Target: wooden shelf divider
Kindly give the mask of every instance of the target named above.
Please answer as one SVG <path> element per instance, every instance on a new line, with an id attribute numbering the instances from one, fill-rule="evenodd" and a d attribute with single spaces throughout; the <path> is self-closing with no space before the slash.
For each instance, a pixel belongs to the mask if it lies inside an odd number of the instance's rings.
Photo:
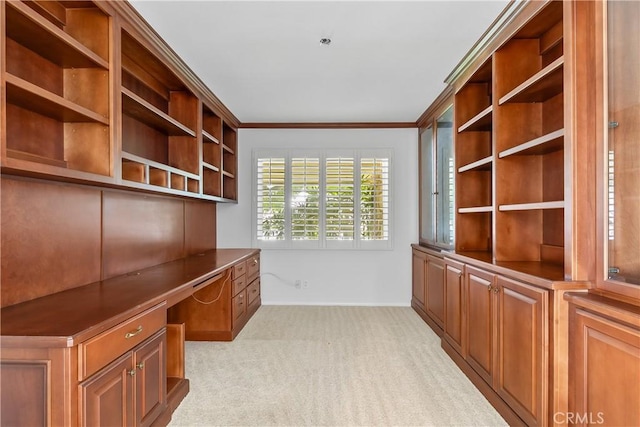
<path id="1" fill-rule="evenodd" d="M 564 129 L 559 129 L 537 138 L 503 151 L 499 153 L 499 159 L 513 155 L 534 155 L 547 154 L 556 151 L 562 150 L 564 147 Z"/>
<path id="2" fill-rule="evenodd" d="M 493 162 L 493 156 L 489 156 L 474 162 L 461 167 L 458 170 L 459 173 L 467 172 L 469 171 L 490 170 Z"/>
<path id="3" fill-rule="evenodd" d="M 460 208 L 458 209 L 458 213 L 462 214 L 473 213 L 489 213 L 493 212 L 493 206 L 480 206 L 476 207 L 468 207 Z"/>
<path id="4" fill-rule="evenodd" d="M 558 209 L 564 209 L 565 205 L 564 201 L 550 201 L 546 202 L 526 203 L 516 204 L 499 205 L 499 211 L 505 212 L 508 211 L 518 211 L 535 210 Z"/>
<path id="5" fill-rule="evenodd" d="M 123 151 L 121 156 L 123 160 L 127 160 L 142 164 L 148 165 L 150 167 L 186 177 L 191 179 L 198 180 L 200 179 L 199 175 L 188 172 L 180 169 L 157 162 Z"/>
<path id="6" fill-rule="evenodd" d="M 150 126 L 168 134 L 170 136 L 185 136 L 196 137 L 195 131 L 189 128 L 152 105 L 148 102 L 125 87 L 122 87 L 122 91 L 123 107 L 124 113 Z"/>
<path id="7" fill-rule="evenodd" d="M 492 126 L 492 117 L 493 107 L 494 106 L 490 105 L 475 116 L 463 124 L 458 128 L 458 132 L 473 131 L 483 131 L 490 130 Z"/>
<path id="8" fill-rule="evenodd" d="M 563 92 L 563 72 L 564 58 L 560 57 L 509 92 L 499 99 L 499 105 L 507 103 L 520 103 L 541 102 Z"/>
<path id="9" fill-rule="evenodd" d="M 5 73 L 7 102 L 62 122 L 90 122 L 99 123 L 108 126 L 110 122 L 108 118 L 92 111 L 20 78 L 8 73 Z"/>
<path id="10" fill-rule="evenodd" d="M 216 138 L 208 132 L 204 130 L 202 130 L 202 133 L 203 139 L 212 143 L 219 144 L 219 142 L 217 138 Z"/>

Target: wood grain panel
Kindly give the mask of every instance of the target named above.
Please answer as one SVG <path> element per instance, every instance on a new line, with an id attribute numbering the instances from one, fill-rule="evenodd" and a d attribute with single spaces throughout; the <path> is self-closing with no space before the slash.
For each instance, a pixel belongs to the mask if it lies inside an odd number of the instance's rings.
<path id="1" fill-rule="evenodd" d="M 0 413 L 0 424 L 7 426 L 35 426 L 48 424 L 49 412 L 48 378 L 50 367 L 48 361 L 3 361 L 0 366 L 3 375 L 0 375 L 2 394 Z"/>
<path id="2" fill-rule="evenodd" d="M 465 285 L 468 298 L 467 317 L 467 352 L 466 359 L 469 364 L 489 385 L 493 385 L 494 364 L 495 311 L 493 293 L 495 275 L 466 266 L 466 276 Z"/>
<path id="3" fill-rule="evenodd" d="M 60 161 L 64 161 L 64 129 L 61 122 L 11 104 L 7 102 L 6 107 L 6 144 L 7 148 L 36 155 L 50 159 L 54 159 Z M 41 141 L 47 141 L 46 145 Z"/>
<path id="4" fill-rule="evenodd" d="M 1 274 L 2 284 L 1 303 L 3 307 L 100 280 L 100 191 L 72 186 L 13 179 L 2 177 L 2 222 L 1 239 L 2 245 Z"/>
<path id="5" fill-rule="evenodd" d="M 182 201 L 172 199 L 112 192 L 105 192 L 103 196 L 103 278 L 108 278 L 181 258 L 183 254 L 184 236 L 184 213 Z"/>
<path id="6" fill-rule="evenodd" d="M 208 202 L 185 201 L 185 256 L 197 254 L 211 249 L 215 249 L 217 236 L 216 231 L 216 204 Z"/>

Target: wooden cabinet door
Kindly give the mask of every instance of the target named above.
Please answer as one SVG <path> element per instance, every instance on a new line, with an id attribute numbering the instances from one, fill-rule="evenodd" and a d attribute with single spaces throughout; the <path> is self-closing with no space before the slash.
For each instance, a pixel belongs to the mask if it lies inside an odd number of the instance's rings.
<path id="1" fill-rule="evenodd" d="M 445 259 L 445 289 L 444 322 L 444 338 L 459 354 L 464 355 L 464 335 L 465 331 L 464 324 L 464 293 L 463 278 L 464 264 L 449 259 Z"/>
<path id="2" fill-rule="evenodd" d="M 495 303 L 494 290 L 497 289 L 494 284 L 496 275 L 467 266 L 465 273 L 465 282 L 467 299 L 466 324 L 467 329 L 466 340 L 466 357 L 469 364 L 489 385 L 493 385 L 496 340 Z"/>
<path id="3" fill-rule="evenodd" d="M 570 413 L 576 414 L 574 420 L 576 425 L 600 424 L 614 426 L 640 426 L 640 329 L 616 322 L 580 308 L 571 312 L 570 353 L 570 360 L 572 387 L 574 394 L 570 400 Z"/>
<path id="4" fill-rule="evenodd" d="M 498 340 L 497 370 L 495 374 L 494 389 L 511 408 L 530 426 L 546 424 L 548 362 L 546 357 L 548 346 L 548 291 L 506 278 L 497 275 L 497 306 Z"/>
<path id="5" fill-rule="evenodd" d="M 412 305 L 417 306 L 420 310 L 425 311 L 426 295 L 425 283 L 426 281 L 426 254 L 417 250 L 413 250 L 412 263 Z"/>
<path id="6" fill-rule="evenodd" d="M 135 349 L 133 353 L 133 357 L 135 369 L 135 413 L 136 425 L 141 426 L 149 426 L 166 407 L 166 332 L 163 328 L 162 330 Z"/>
<path id="7" fill-rule="evenodd" d="M 134 376 L 132 352 L 128 352 L 110 365 L 84 382 L 80 384 L 80 414 L 82 426 L 129 426 L 134 424 Z"/>
<path id="8" fill-rule="evenodd" d="M 444 260 L 427 254 L 426 276 L 426 311 L 430 318 L 432 318 L 436 324 L 442 328 L 444 325 Z"/>

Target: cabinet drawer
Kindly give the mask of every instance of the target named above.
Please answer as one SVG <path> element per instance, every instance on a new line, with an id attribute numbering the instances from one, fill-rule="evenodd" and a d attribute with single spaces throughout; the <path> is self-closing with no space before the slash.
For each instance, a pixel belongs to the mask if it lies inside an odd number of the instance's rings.
<path id="1" fill-rule="evenodd" d="M 79 380 L 83 380 L 99 370 L 152 335 L 165 326 L 166 322 L 166 304 L 162 303 L 84 342 L 79 345 Z"/>
<path id="2" fill-rule="evenodd" d="M 236 295 L 246 287 L 246 275 L 237 278 L 233 280 L 233 293 L 234 297 Z"/>
<path id="3" fill-rule="evenodd" d="M 232 279 L 236 279 L 245 274 L 246 268 L 246 262 L 244 261 L 233 266 L 232 275 Z"/>
<path id="4" fill-rule="evenodd" d="M 238 320 L 239 318 L 243 316 L 246 311 L 247 304 L 246 301 L 246 291 L 244 290 L 241 292 L 232 299 L 232 317 L 234 322 Z"/>
<path id="5" fill-rule="evenodd" d="M 259 255 L 255 255 L 250 258 L 250 259 L 246 261 L 247 266 L 246 267 L 248 279 L 249 283 L 250 282 L 259 275 L 260 267 L 260 259 Z"/>
<path id="6" fill-rule="evenodd" d="M 255 279 L 247 288 L 247 296 L 248 304 L 251 305 L 254 300 L 260 295 L 260 279 Z"/>

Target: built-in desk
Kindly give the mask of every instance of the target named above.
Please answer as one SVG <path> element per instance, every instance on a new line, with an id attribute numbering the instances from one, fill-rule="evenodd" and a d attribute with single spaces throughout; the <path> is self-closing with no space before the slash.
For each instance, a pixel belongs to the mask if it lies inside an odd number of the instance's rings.
<path id="1" fill-rule="evenodd" d="M 184 375 L 184 323 L 167 323 L 167 309 L 207 288 L 232 287 L 231 277 L 240 269 L 259 266 L 259 249 L 219 249 L 203 253 L 4 308 L 0 310 L 1 332 L 1 425 L 101 425 L 112 423 L 127 425 L 162 425 L 168 423 L 172 412 L 188 392 L 189 384 Z M 253 311 L 245 313 L 244 324 L 259 305 L 259 274 L 257 274 L 258 297 L 253 299 Z"/>

